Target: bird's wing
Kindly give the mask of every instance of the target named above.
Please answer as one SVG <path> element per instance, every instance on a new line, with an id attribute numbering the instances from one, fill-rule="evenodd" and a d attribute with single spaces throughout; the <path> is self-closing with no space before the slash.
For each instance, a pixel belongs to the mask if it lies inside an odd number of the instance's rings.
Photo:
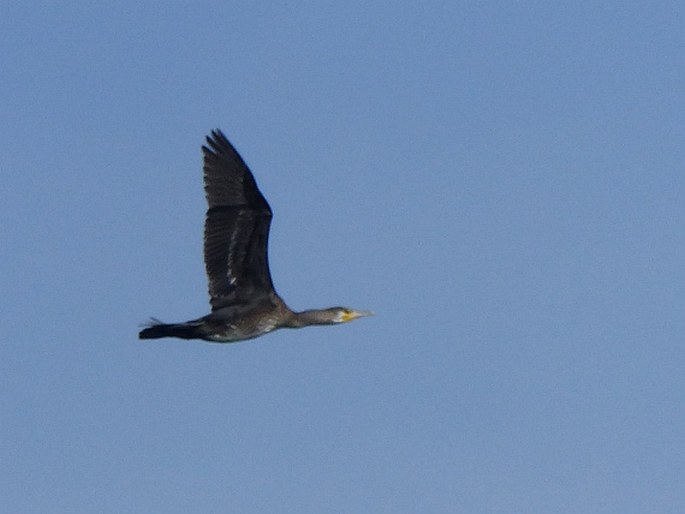
<path id="1" fill-rule="evenodd" d="M 259 190 L 251 172 L 236 150 L 220 131 L 216 129 L 207 138 L 207 146 L 202 146 L 204 157 L 204 184 L 208 207 L 205 223 L 204 238 L 204 253 L 211 305 L 213 310 L 236 303 L 244 302 L 256 296 L 273 290 L 267 255 L 268 237 L 272 212 L 267 202 Z"/>

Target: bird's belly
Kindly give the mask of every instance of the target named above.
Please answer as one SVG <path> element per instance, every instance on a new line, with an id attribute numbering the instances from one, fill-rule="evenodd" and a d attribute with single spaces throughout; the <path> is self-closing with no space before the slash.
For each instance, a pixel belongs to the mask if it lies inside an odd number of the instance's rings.
<path id="1" fill-rule="evenodd" d="M 214 342 L 219 342 L 228 343 L 241 341 L 255 338 L 266 334 L 274 330 L 277 326 L 275 323 L 268 320 L 264 320 L 259 322 L 256 326 L 250 328 L 233 325 L 227 326 L 225 330 L 217 331 L 206 336 L 205 339 Z"/>

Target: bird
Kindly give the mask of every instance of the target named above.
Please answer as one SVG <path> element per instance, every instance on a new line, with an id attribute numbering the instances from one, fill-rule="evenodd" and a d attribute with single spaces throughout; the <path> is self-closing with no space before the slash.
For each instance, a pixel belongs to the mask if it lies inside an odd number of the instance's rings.
<path id="1" fill-rule="evenodd" d="M 139 339 L 177 338 L 189 340 L 194 339 L 219 343 L 230 343 L 252 339 L 282 328 L 299 328 L 314 325 L 329 325 L 345 323 L 362 317 L 370 316 L 374 312 L 341 307 L 305 310 L 298 312 L 291 310 L 274 289 L 268 263 L 268 237 L 273 214 L 271 208 L 259 189 L 251 170 L 220 129 L 214 129 L 206 138 L 206 144 L 202 146 L 205 196 L 208 204 L 204 227 L 204 260 L 211 310 L 210 314 L 190 321 L 167 324 L 153 317 L 139 333 Z"/>

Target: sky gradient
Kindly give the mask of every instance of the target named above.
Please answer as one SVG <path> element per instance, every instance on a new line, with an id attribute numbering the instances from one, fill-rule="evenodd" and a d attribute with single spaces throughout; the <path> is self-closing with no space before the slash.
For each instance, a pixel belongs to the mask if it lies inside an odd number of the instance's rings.
<path id="1" fill-rule="evenodd" d="M 0 162 L 4 186 L 0 195 L 0 340 L 0 511 L 16 513 L 263 513 L 684 512 L 685 508 L 685 231 L 685 9 L 680 2 L 576 2 L 566 8 L 550 2 L 204 2 L 69 2 L 9 2 L 0 19 Z M 377 316 L 342 326 L 278 331 L 255 341 L 226 345 L 176 340 L 138 341 L 136 332 L 150 315 L 171 323 L 205 315 L 209 308 L 202 256 L 203 195 L 200 145 L 213 127 L 222 129 L 244 157 L 273 210 L 269 259 L 276 289 L 293 309 L 342 305 L 376 311 Z"/>

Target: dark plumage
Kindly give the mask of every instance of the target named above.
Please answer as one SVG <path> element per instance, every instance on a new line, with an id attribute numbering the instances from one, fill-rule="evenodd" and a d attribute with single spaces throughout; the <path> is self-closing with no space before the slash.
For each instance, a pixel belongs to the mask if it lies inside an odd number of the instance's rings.
<path id="1" fill-rule="evenodd" d="M 260 336 L 279 328 L 297 328 L 310 325 L 335 324 L 370 315 L 370 311 L 359 311 L 341 307 L 293 312 L 276 293 L 273 286 L 268 264 L 268 238 L 272 212 L 266 200 L 259 190 L 251 172 L 238 153 L 221 131 L 215 129 L 207 139 L 207 146 L 202 147 L 204 158 L 204 188 L 208 204 L 204 232 L 204 255 L 212 313 L 201 318 L 183 323 L 166 324 L 154 319 L 139 334 L 140 339 L 171 337 L 186 339 L 199 339 L 215 342 L 235 342 Z"/>

